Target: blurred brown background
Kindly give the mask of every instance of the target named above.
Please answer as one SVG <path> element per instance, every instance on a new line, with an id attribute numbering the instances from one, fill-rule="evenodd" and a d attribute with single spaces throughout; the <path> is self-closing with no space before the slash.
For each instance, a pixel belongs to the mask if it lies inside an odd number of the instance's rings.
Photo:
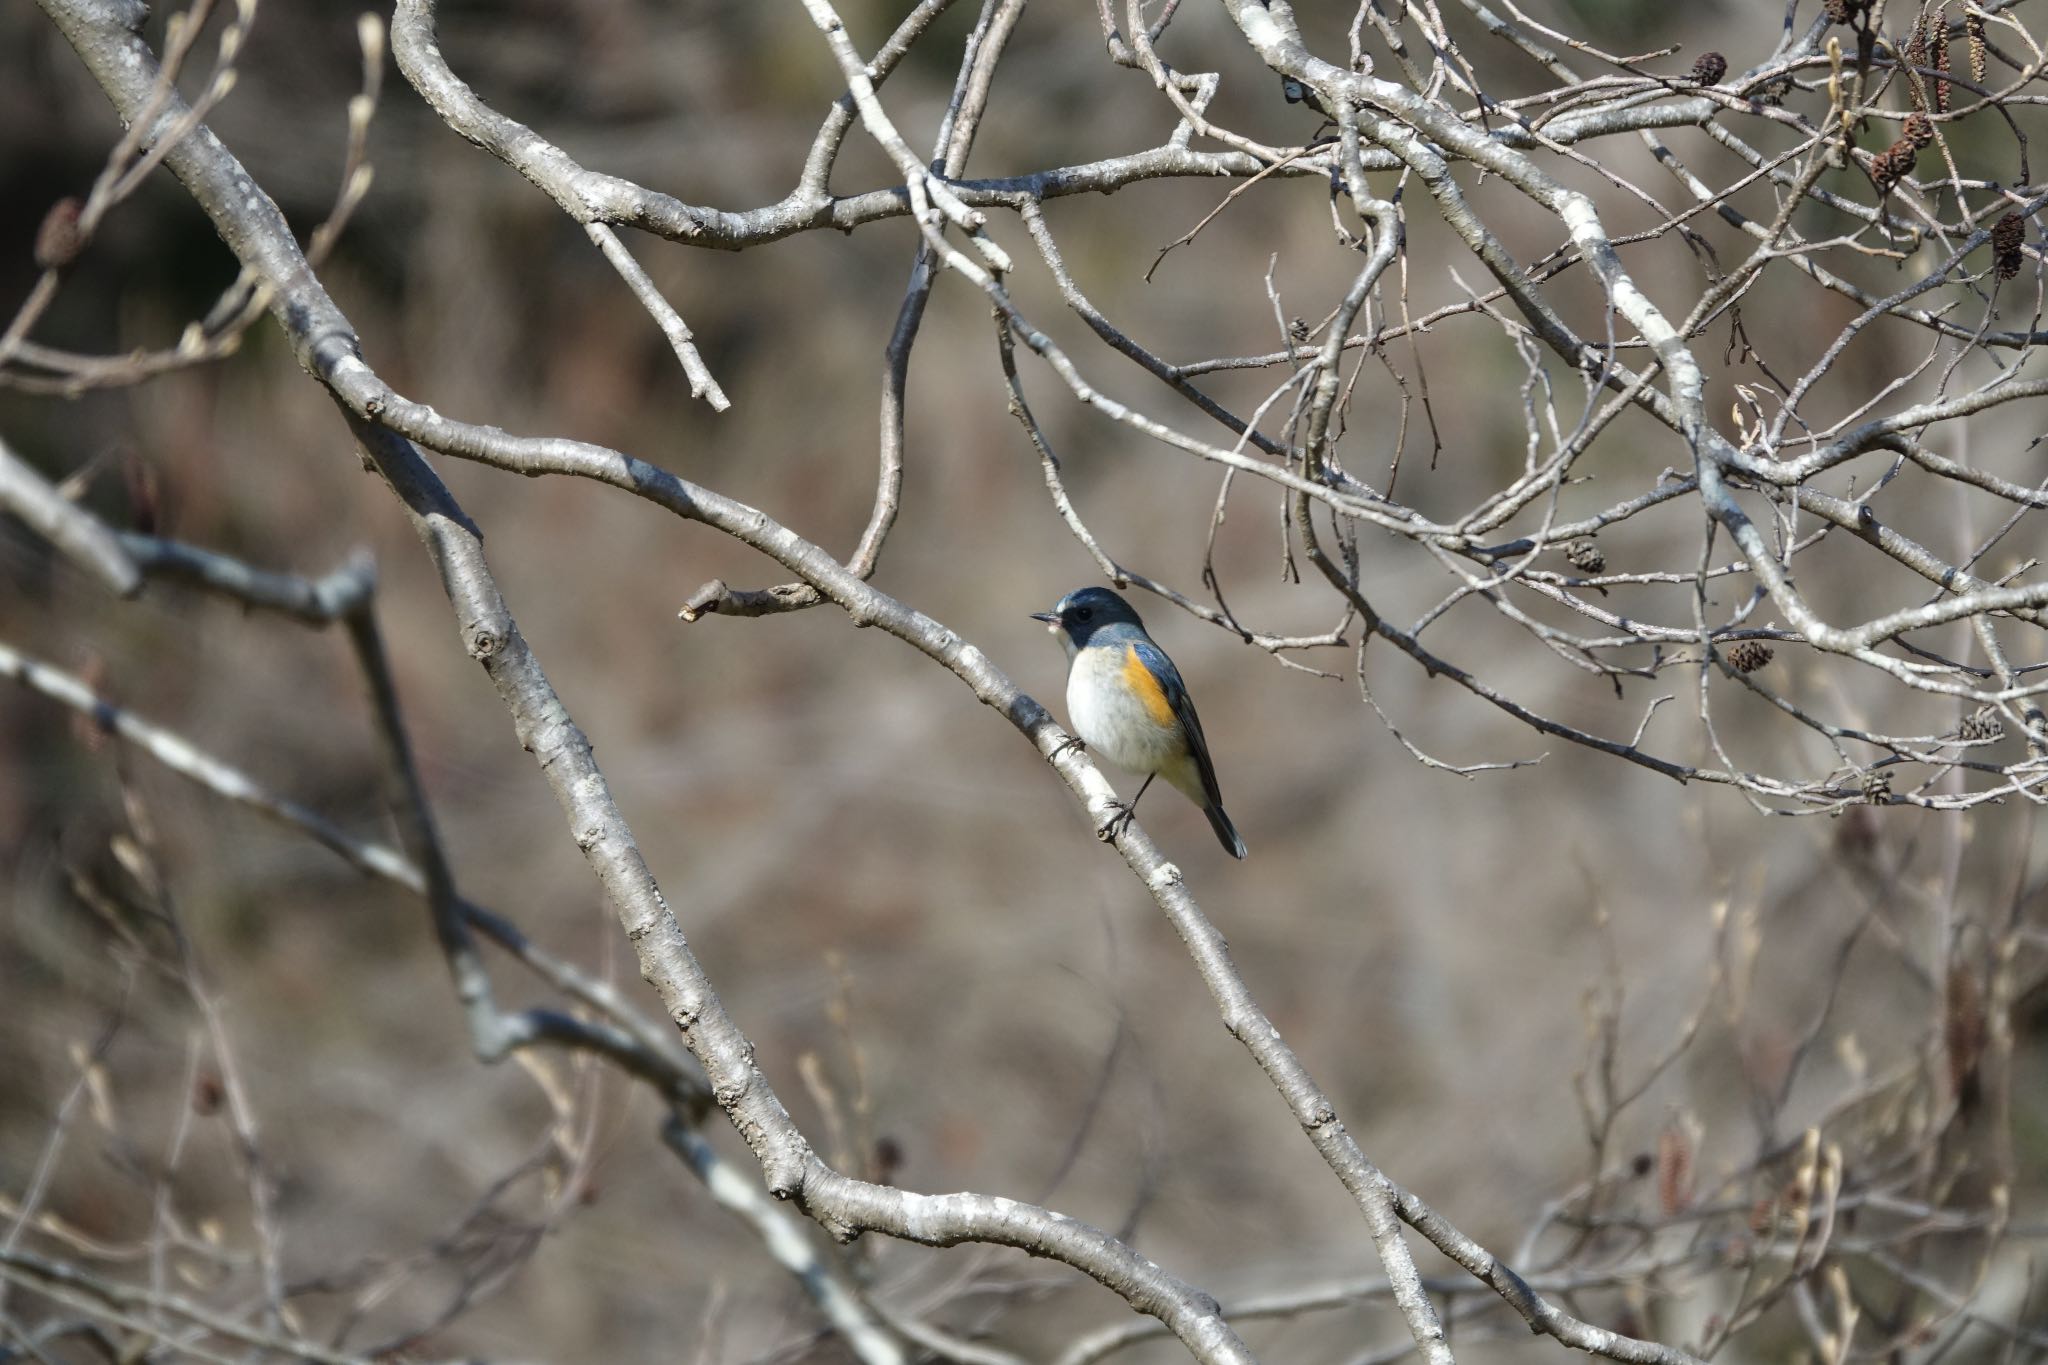
<path id="1" fill-rule="evenodd" d="M 901 1147 L 900 1183 L 1029 1197 L 1134 1237 L 1146 1254 L 1220 1295 L 1378 1270 L 1361 1220 L 1218 1017 L 1175 937 L 1028 746 L 924 658 L 831 612 L 681 626 L 674 609 L 705 578 L 761 587 L 786 575 L 725 539 L 598 486 L 440 465 L 482 527 L 513 611 L 602 763 L 683 926 L 806 1132 L 827 1143 L 797 1059 L 815 1052 L 846 1100 L 861 1056 L 876 1130 Z M 1346 651 L 1308 658 L 1344 678 L 1312 678 L 1154 601 L 1138 603 L 1192 684 L 1250 861 L 1227 860 L 1191 806 L 1154 796 L 1144 818 L 1228 936 L 1255 991 L 1384 1169 L 1504 1253 L 1540 1206 L 1586 1174 L 1573 1076 L 1585 1063 L 1582 993 L 1617 961 L 1627 989 L 1625 1063 L 1659 1053 L 1705 989 L 1715 902 L 1756 911 L 1769 948 L 1744 1020 L 1714 1026 L 1623 1125 L 1619 1151 L 1645 1150 L 1679 1108 L 1700 1118 L 1703 1170 L 1755 1148 L 1743 1083 L 1810 1024 L 1830 957 L 1866 912 L 1896 928 L 1856 961 L 1834 1019 L 1877 1064 L 1909 1058 L 1939 1002 L 1912 968 L 1948 930 L 2032 886 L 2028 810 L 1768 821 L 1726 790 L 1693 790 L 1517 728 L 1387 651 L 1368 663 L 1376 695 L 1420 745 L 1452 762 L 1544 757 L 1540 765 L 1464 780 L 1417 766 L 1362 704 Z M 134 1236 L 149 1196 L 123 1151 L 162 1147 L 183 1095 L 190 1009 L 147 980 L 121 1003 L 100 932 L 65 891 L 67 867 L 103 858 L 126 770 L 161 830 L 170 884 L 221 997 L 281 1184 L 288 1270 L 306 1276 L 441 1234 L 543 1138 L 551 1112 L 521 1068 L 474 1063 L 422 910 L 311 845 L 81 734 L 44 700 L 9 691 L 0 718 L 0 1187 L 20 1193 L 74 1072 L 66 1050 L 123 1017 L 107 1057 L 125 1140 L 83 1122 L 64 1149 L 50 1205 L 96 1236 Z M 722 417 L 691 401 L 662 338 L 572 223 L 514 173 L 441 128 L 393 70 L 371 139 L 376 185 L 324 276 L 390 383 L 458 418 L 609 443 L 754 504 L 844 554 L 868 515 L 881 358 L 914 240 L 900 220 L 731 255 L 626 239 L 691 327 L 735 407 Z M 228 364 L 67 402 L 0 393 L 0 432 L 53 476 L 103 459 L 89 504 L 124 521 L 123 462 L 155 471 L 168 533 L 274 567 L 319 574 L 367 545 L 414 735 L 464 891 L 657 1008 L 488 682 L 462 651 L 429 561 L 267 321 Z M 799 5 L 444 4 L 445 51 L 480 94 L 592 164 L 704 204 L 747 208 L 783 194 L 839 81 Z M 579 1101 L 597 1136 L 588 1187 L 512 1284 L 419 1349 L 500 1358 L 743 1361 L 804 1336 L 814 1319 L 783 1275 L 657 1144 L 650 1100 L 609 1078 Z M 23 650 L 102 678 L 107 693 L 355 830 L 385 835 L 364 700 L 343 641 L 165 589 L 119 605 L 12 525 L 0 529 L 0 633 Z M 959 631 L 1059 710 L 1063 659 L 1026 614 L 1099 575 L 1050 508 L 1036 459 L 1004 405 L 985 303 L 943 279 L 912 363 L 905 506 L 876 581 Z M 1225 185 L 1163 182 L 1047 208 L 1080 285 L 1133 336 L 1175 361 L 1274 348 L 1267 261 L 1290 312 L 1320 318 L 1357 267 L 1332 241 L 1323 184 L 1263 184 L 1143 282 L 1155 252 L 1215 206 Z M 304 231 L 331 202 L 357 70 L 353 7 L 270 4 L 213 126 Z M 1172 122 L 1149 82 L 1104 61 L 1091 7 L 1071 0 L 1026 15 L 968 174 L 1010 174 L 1155 145 Z M 117 131 L 103 100 L 41 14 L 0 8 L 0 294 L 10 310 L 32 282 L 28 243 L 46 205 L 86 188 Z M 37 338 L 99 351 L 168 344 L 234 275 L 231 261 L 177 185 L 162 177 L 114 217 Z M 1196 595 L 1215 472 L 1081 411 L 1027 358 L 1025 380 L 1090 525 L 1125 563 Z M 1451 512 L 1521 466 L 1520 365 L 1496 330 L 1432 337 L 1425 354 L 1444 450 L 1411 447 L 1403 487 L 1425 510 Z M 1010 1254 L 865 1246 L 880 1283 L 915 1305 L 974 1262 L 1006 1290 L 953 1305 L 961 1322 L 1002 1304 L 1001 1340 L 1038 1354 L 1122 1308 L 1090 1285 L 1019 1296 L 1016 1283 L 1077 1281 Z M 1623 736 L 1668 682 L 1623 701 L 1475 612 L 1451 619 L 1459 657 L 1551 715 Z M 1619 48 L 1722 46 L 1739 68 L 1769 52 L 1783 6 L 1588 4 L 1530 7 Z M 1328 629 L 1329 595 L 1284 583 L 1276 500 L 1240 481 L 1216 553 L 1234 609 L 1276 634 Z M 1225 122 L 1282 144 L 1313 131 L 1207 5 L 1188 5 L 1167 49 L 1185 68 L 1223 70 Z M 993 231 L 1024 262 L 1019 298 L 1111 394 L 1196 430 L 1199 419 L 1065 314 L 1012 218 Z M 884 88 L 912 144 L 930 143 L 975 6 L 960 4 Z M 2041 1222 L 2048 1084 L 2038 1013 L 2020 1020 L 2017 1218 Z M 1391 1314 L 1335 1313 L 1248 1331 L 1268 1359 L 1324 1361 L 1401 1337 Z M 1484 278 L 1410 191 L 1414 298 L 1425 308 Z M 1392 617 L 1414 616 L 1451 586 L 1425 558 L 1365 536 L 1366 561 Z M 202 1123 L 184 1197 L 247 1236 L 225 1136 Z M 1382 474 L 1399 394 L 1368 369 L 1344 451 L 1363 478 Z M 374 1341 L 431 1317 L 455 1282 L 434 1265 L 375 1310 Z M 1848 1084 L 1839 1057 L 1818 1056 L 1791 1109 L 1801 1123 Z M 896 182 L 858 130 L 833 179 L 842 191 Z M 1624 421 L 1596 447 L 1588 472 L 1626 470 L 1650 427 Z M 1646 279 L 1689 289 L 1685 251 L 1665 242 L 1628 258 Z M 1749 327 L 1798 335 L 1815 302 L 1762 300 Z M 871 52 L 897 7 L 843 5 L 857 43 Z M 1508 239 L 1525 260 L 1556 244 L 1556 226 L 1525 215 Z M 1642 1325 L 1677 1340 L 1714 1305 L 1689 1301 Z M 1518 1329 L 1467 1358 L 1555 1358 Z M 1271 377 L 1219 378 L 1212 390 L 1248 410 Z M 1614 140 L 1615 161 L 1663 193 L 1638 143 Z M 1328 52 L 1349 14 L 1304 14 Z M 1070 1174 L 1046 1189 L 1105 1083 Z M 1512 94 L 1528 76 L 1475 42 Z M 1651 220 L 1609 193 L 1618 230 Z"/>

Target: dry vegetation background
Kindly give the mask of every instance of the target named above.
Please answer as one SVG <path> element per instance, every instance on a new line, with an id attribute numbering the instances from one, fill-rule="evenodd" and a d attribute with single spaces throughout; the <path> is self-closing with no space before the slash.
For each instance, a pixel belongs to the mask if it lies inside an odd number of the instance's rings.
<path id="1" fill-rule="evenodd" d="M 1138 603 L 1193 687 L 1249 862 L 1224 858 L 1191 806 L 1155 795 L 1144 817 L 1227 935 L 1251 986 L 1381 1168 L 1504 1254 L 1590 1171 L 1577 1077 L 1592 1056 L 1591 1001 L 1618 990 L 1621 1072 L 1633 1077 L 1667 1049 L 1731 963 L 1694 1044 L 1616 1123 L 1608 1168 L 1682 1138 L 1700 1192 L 1759 1148 L 1758 1093 L 1799 1067 L 1769 1140 L 1790 1140 L 1866 1077 L 1903 1063 L 1940 1074 L 1946 963 L 1992 978 L 1985 926 L 2015 910 L 2034 930 L 2010 977 L 2010 1079 L 1942 1158 L 1958 1208 L 1987 1208 L 1986 1172 L 2005 1163 L 2013 1238 L 1976 1290 L 1987 1316 L 2048 1330 L 2030 1251 L 2048 1226 L 2048 1025 L 2033 805 L 1765 819 L 1728 789 L 1688 787 L 1518 727 L 1389 651 L 1367 656 L 1376 696 L 1418 744 L 1453 761 L 1543 760 L 1466 779 L 1418 766 L 1362 703 L 1343 650 L 1311 677 L 1157 600 Z M 439 465 L 477 521 L 522 629 L 590 738 L 656 875 L 765 1070 L 820 1148 L 921 1191 L 976 1189 L 1044 1202 L 1109 1230 L 1223 1299 L 1379 1272 L 1362 1224 L 1232 1038 L 1174 935 L 1033 752 L 923 658 L 832 610 L 682 625 L 675 609 L 706 578 L 761 587 L 788 575 L 730 540 L 597 485 Z M 130 1245 L 148 1230 L 158 1163 L 188 1123 L 177 1193 L 196 1237 L 248 1249 L 246 1189 L 184 992 L 128 961 L 76 885 L 123 879 L 111 842 L 145 824 L 258 1117 L 289 1279 L 391 1271 L 347 1347 L 408 1340 L 468 1286 L 477 1302 L 409 1347 L 423 1357 L 629 1361 L 839 1358 L 799 1290 L 663 1148 L 646 1092 L 558 1053 L 489 1068 L 474 1060 L 425 915 L 303 838 L 191 788 L 28 692 L 0 694 L 0 1195 L 19 1201 L 52 1151 L 42 1207 L 83 1237 Z M 870 506 L 881 357 L 916 238 L 901 219 L 730 254 L 633 243 L 733 401 L 722 416 L 691 400 L 666 344 L 575 225 L 515 173 L 450 133 L 393 72 L 369 136 L 375 183 L 323 274 L 386 380 L 451 417 L 611 444 L 749 502 L 844 554 Z M 0 391 L 0 434 L 54 479 L 93 465 L 85 506 L 271 567 L 320 575 L 367 546 L 413 740 L 464 892 L 660 1011 L 487 680 L 459 646 L 431 561 L 267 319 L 222 363 L 68 401 Z M 704 204 L 754 205 L 781 195 L 842 80 L 800 6 L 577 2 L 443 5 L 443 48 L 481 95 L 591 164 Z M 386 837 L 370 718 L 343 639 L 165 587 L 122 604 L 13 523 L 0 524 L 0 634 L 354 831 Z M 904 511 L 875 581 L 961 632 L 1060 713 L 1064 661 L 1027 613 L 1102 575 L 1062 525 L 1003 391 L 984 298 L 942 278 L 911 370 Z M 1167 180 L 1048 206 L 1078 281 L 1133 335 L 1175 360 L 1274 348 L 1268 270 L 1290 313 L 1321 316 L 1358 267 L 1332 240 L 1325 182 L 1266 183 L 1143 279 L 1157 252 L 1216 205 L 1227 183 Z M 213 127 L 303 232 L 332 203 L 358 65 L 353 7 L 266 2 Z M 1104 62 L 1091 8 L 1071 0 L 1032 7 L 1013 40 L 970 171 L 995 175 L 1154 145 L 1172 121 L 1149 81 Z M 88 185 L 120 128 L 68 45 L 33 6 L 0 9 L 0 301 L 25 296 L 42 209 Z M 233 278 L 234 264 L 182 189 L 161 173 L 111 219 L 37 336 L 86 350 L 165 344 Z M 1215 474 L 1087 413 L 1033 365 L 1024 379 L 1092 526 L 1122 562 L 1198 596 Z M 928 1250 L 868 1237 L 853 1255 L 891 1300 L 1036 1359 L 1124 1310 L 1086 1280 L 1008 1250 Z M 1521 466 L 1523 366 L 1497 332 L 1422 340 L 1442 452 L 1410 451 L 1408 495 L 1429 507 L 1463 506 Z M 1530 5 L 1615 50 L 1719 47 L 1740 67 L 1776 43 L 1781 4 Z M 1279 634 L 1327 630 L 1329 594 L 1286 583 L 1275 500 L 1241 485 L 1214 551 L 1233 608 Z M 1530 660 L 1498 621 L 1473 619 L 1463 661 L 1507 669 L 1547 715 L 1623 734 L 1655 689 Z M 1316 130 L 1209 4 L 1188 5 L 1174 37 L 1224 71 L 1219 117 L 1282 146 Z M 1373 1302 L 1243 1328 L 1266 1359 L 1341 1362 L 1406 1340 L 1399 1317 Z M 930 144 L 975 7 L 960 4 L 886 85 L 884 100 L 915 146 Z M 1704 1278 L 1675 1295 L 1595 1291 L 1573 1300 L 1587 1317 L 1668 1342 L 1698 1341 L 1727 1299 Z M 1410 290 L 1420 312 L 1484 276 L 1427 212 L 1410 218 Z M 1442 594 L 1438 578 L 1366 532 L 1364 569 L 1390 616 L 1411 617 Z M 1563 1349 L 1495 1312 L 1452 1334 L 1466 1360 L 1555 1359 Z M 1745 305 L 1752 335 L 1839 330 L 1855 310 L 1787 293 Z M 1789 1302 L 1721 1358 L 1791 1360 L 1812 1345 Z M 1401 419 L 1397 392 L 1362 383 L 1347 438 L 1368 447 Z M 2021 447 L 2042 429 L 2039 401 L 1986 413 L 1970 442 Z M 834 185 L 897 184 L 894 168 L 856 130 Z M 1087 334 L 1035 275 L 1018 303 L 1076 350 Z M 1122 400 L 1158 404 L 1153 381 L 1106 355 L 1090 374 Z M 1914 360 L 1873 343 L 1837 376 L 1869 389 Z M 1693 268 L 1669 238 L 1625 254 L 1647 281 Z M 889 4 L 841 7 L 864 52 L 896 18 Z M 1612 1206 L 1661 1217 L 1656 1172 L 1617 1187 Z M 1555 244 L 1554 222 L 1501 220 L 1524 260 Z M 1806 745 L 1738 714 L 1723 719 L 1736 745 Z M 2015 1343 L 1968 1331 L 1949 1359 L 1997 1359 Z M 1648 153 L 1620 138 L 1601 153 L 1648 184 Z M 1962 1241 L 1916 1263 L 1968 1284 Z M 1625 462 L 1639 428 L 1623 421 L 1594 458 Z M 305 1304 L 330 1325 L 362 1281 Z M 1263 385 L 1224 377 L 1216 392 L 1250 408 Z M 1514 68 L 1459 22 L 1482 71 Z M 1617 232 L 1650 215 L 1608 191 Z M 64 1107 L 91 1047 L 97 1088 Z M 8 1312 L 44 1311 L 17 1285 Z"/>

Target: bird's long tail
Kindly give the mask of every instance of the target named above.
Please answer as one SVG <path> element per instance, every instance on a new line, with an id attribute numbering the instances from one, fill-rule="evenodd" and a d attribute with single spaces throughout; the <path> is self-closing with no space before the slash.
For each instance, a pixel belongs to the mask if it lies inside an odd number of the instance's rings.
<path id="1" fill-rule="evenodd" d="M 1205 807 L 1205 813 L 1224 848 L 1236 858 L 1242 860 L 1248 856 L 1247 848 L 1220 804 L 1211 804 Z"/>

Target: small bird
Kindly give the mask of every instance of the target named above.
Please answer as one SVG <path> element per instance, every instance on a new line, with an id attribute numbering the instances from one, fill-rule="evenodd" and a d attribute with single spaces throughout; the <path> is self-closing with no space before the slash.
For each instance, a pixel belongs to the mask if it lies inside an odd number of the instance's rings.
<path id="1" fill-rule="evenodd" d="M 1328 109 L 1317 91 L 1295 78 L 1283 75 L 1280 80 L 1284 99 L 1291 104 L 1305 104 L 1313 111 L 1321 115 L 1326 119 L 1330 117 Z"/>
<path id="2" fill-rule="evenodd" d="M 1134 774 L 1145 774 L 1145 781 L 1121 818 L 1127 819 L 1153 778 L 1160 776 L 1202 808 L 1224 848 L 1241 860 L 1248 851 L 1222 807 L 1219 786 L 1196 711 L 1174 664 L 1149 638 L 1137 613 L 1121 596 L 1103 587 L 1084 587 L 1065 596 L 1048 612 L 1031 614 L 1062 640 L 1070 663 L 1067 700 L 1073 730 L 1087 747 Z"/>

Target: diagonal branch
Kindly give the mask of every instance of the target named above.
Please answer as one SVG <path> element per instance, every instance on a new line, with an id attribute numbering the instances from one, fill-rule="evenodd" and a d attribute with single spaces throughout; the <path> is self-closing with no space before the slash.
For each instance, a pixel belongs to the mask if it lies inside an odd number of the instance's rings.
<path id="1" fill-rule="evenodd" d="M 1202 1361 L 1243 1362 L 1251 1358 L 1219 1313 L 1215 1301 L 1098 1229 L 1041 1208 L 981 1194 L 922 1195 L 853 1179 L 831 1169 L 811 1149 L 754 1059 L 753 1048 L 717 996 L 646 864 L 590 749 L 522 637 L 482 552 L 481 535 L 401 430 L 406 425 L 429 427 L 458 447 L 491 439 L 480 429 L 417 420 L 424 414 L 382 385 L 361 359 L 352 328 L 307 265 L 275 205 L 203 124 L 165 158 L 238 257 L 275 289 L 275 312 L 302 363 L 332 389 L 361 448 L 401 501 L 441 572 L 466 649 L 486 670 L 569 820 L 571 830 L 635 949 L 642 970 L 711 1082 L 714 1097 L 761 1162 L 771 1194 L 793 1200 L 837 1235 L 873 1230 L 932 1246 L 982 1240 L 1065 1261 L 1166 1323 Z M 880 624 L 886 603 L 892 624 L 918 636 L 993 693 L 1007 693 L 1006 712 L 1050 754 L 1064 738 L 1043 711 L 952 632 L 869 589 L 821 551 L 755 512 L 705 492 L 721 519 L 750 523 L 788 568 L 848 595 L 854 620 Z M 124 117 L 141 109 L 156 65 L 130 11 L 102 0 L 46 0 L 46 9 Z M 1060 765 L 1071 781 L 1112 801 L 1108 785 L 1085 760 L 1068 753 Z M 613 469 L 631 480 L 665 478 L 651 467 L 616 456 Z M 1164 866 L 1141 832 L 1128 831 L 1123 844 Z"/>

